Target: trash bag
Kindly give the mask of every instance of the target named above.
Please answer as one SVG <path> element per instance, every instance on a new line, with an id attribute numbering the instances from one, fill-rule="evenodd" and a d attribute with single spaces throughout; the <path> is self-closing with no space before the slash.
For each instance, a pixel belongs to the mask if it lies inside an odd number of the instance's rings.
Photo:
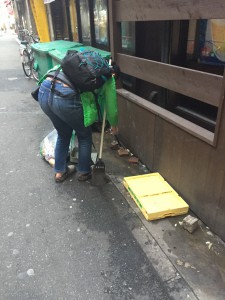
<path id="1" fill-rule="evenodd" d="M 56 129 L 54 129 L 44 138 L 40 144 L 40 153 L 41 157 L 45 159 L 53 168 L 55 164 L 55 149 L 57 138 L 57 133 Z M 76 138 L 76 134 L 74 130 L 73 130 L 70 143 L 67 160 L 69 162 L 72 164 L 77 164 L 78 162 L 78 139 Z M 94 164 L 93 162 L 96 161 L 97 157 L 97 153 L 93 143 L 93 147 L 92 151 L 91 156 L 92 161 L 89 163 Z"/>
<path id="2" fill-rule="evenodd" d="M 55 157 L 54 155 L 57 138 L 57 133 L 56 129 L 54 129 L 46 136 L 40 144 L 40 154 L 53 168 L 55 164 Z M 73 131 L 70 144 L 68 155 L 68 159 L 70 159 L 70 151 L 74 148 L 73 146 L 75 142 L 75 131 Z"/>

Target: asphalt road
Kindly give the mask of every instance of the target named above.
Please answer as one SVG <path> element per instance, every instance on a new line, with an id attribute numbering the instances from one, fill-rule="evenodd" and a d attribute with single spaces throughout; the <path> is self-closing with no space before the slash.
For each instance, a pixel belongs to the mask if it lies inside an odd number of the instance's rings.
<path id="1" fill-rule="evenodd" d="M 22 70 L 19 54 L 19 46 L 14 36 L 1 36 L 0 41 L 0 77 L 1 81 L 0 92 L 0 134 L 1 144 L 0 223 L 0 300 L 85 300 L 132 299 L 143 300 L 170 299 L 168 288 L 157 273 L 130 229 L 135 228 L 141 231 L 141 223 L 127 204 L 123 197 L 112 183 L 100 188 L 92 187 L 89 182 L 81 183 L 74 178 L 61 184 L 56 184 L 53 179 L 53 172 L 50 166 L 42 160 L 39 154 L 39 145 L 43 138 L 53 129 L 50 122 L 30 95 L 35 86 L 34 80 L 25 78 Z"/>

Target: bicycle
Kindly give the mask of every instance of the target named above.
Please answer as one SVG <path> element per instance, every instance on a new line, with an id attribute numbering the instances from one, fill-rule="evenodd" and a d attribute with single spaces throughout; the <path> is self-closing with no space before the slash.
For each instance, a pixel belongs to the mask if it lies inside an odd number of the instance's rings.
<path id="1" fill-rule="evenodd" d="M 34 58 L 33 52 L 31 46 L 33 43 L 37 43 L 40 41 L 38 37 L 34 36 L 32 32 L 31 34 L 28 30 L 25 29 L 20 31 L 20 36 L 22 36 L 22 40 L 20 44 L 21 44 L 20 51 L 21 58 L 22 62 L 22 67 L 24 72 L 27 77 L 31 77 L 32 76 L 37 82 L 38 80 L 38 64 Z"/>

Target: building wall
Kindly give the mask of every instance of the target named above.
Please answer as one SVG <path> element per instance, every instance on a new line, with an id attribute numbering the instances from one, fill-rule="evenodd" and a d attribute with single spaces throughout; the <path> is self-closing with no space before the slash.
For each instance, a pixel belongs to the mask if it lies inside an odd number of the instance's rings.
<path id="1" fill-rule="evenodd" d="M 50 40 L 49 26 L 47 16 L 46 7 L 43 1 L 44 0 L 30 0 L 30 4 L 35 22 L 37 30 L 37 32 L 41 42 L 49 42 Z"/>
<path id="2" fill-rule="evenodd" d="M 145 100 L 140 104 L 135 103 L 134 99 L 129 99 L 126 92 L 118 89 L 119 115 L 119 128 L 120 136 L 125 144 L 153 172 L 158 172 L 168 181 L 190 206 L 190 207 L 197 215 L 204 222 L 225 241 L 225 234 L 224 230 L 225 226 L 225 167 L 224 142 L 215 147 L 182 129 L 168 119 L 166 110 L 159 108 L 153 104 Z M 221 125 L 225 127 L 224 120 Z M 225 117 L 225 110 L 222 115 Z"/>

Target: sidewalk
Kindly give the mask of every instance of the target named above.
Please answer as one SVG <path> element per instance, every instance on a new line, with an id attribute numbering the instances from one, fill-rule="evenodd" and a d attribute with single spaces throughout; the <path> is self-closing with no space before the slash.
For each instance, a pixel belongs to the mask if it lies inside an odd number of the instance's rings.
<path id="1" fill-rule="evenodd" d="M 214 300 L 225 300 L 225 245 L 223 241 L 211 232 L 209 228 L 200 221 L 200 227 L 192 234 L 187 231 L 181 226 L 181 222 L 186 215 L 175 217 L 171 217 L 150 222 L 146 220 L 125 188 L 122 183 L 123 177 L 143 174 L 143 169 L 146 169 L 141 165 L 133 165 L 129 163 L 127 157 L 120 157 L 115 150 L 110 149 L 113 138 L 110 134 L 106 134 L 105 145 L 105 150 L 103 154 L 107 172 L 111 174 L 110 176 L 112 181 L 124 197 L 125 200 L 140 219 L 143 225 L 142 230 L 145 241 L 143 242 L 143 238 L 138 234 L 133 233 L 138 240 L 140 240 L 140 244 L 145 245 L 143 249 L 153 265 L 162 278 L 170 284 L 178 287 L 182 278 L 193 293 L 186 293 L 187 299 Z M 183 299 L 182 295 L 174 295 L 176 299 Z M 190 210 L 189 214 L 194 215 Z"/>
<path id="2" fill-rule="evenodd" d="M 40 158 L 39 151 L 40 142 L 52 129 L 52 125 L 31 97 L 29 92 L 35 88 L 35 81 L 24 77 L 18 51 L 18 45 L 11 37 L 3 37 L 0 44 L 2 54 L 0 67 L 1 85 L 0 127 L 1 133 L 1 163 L 3 175 L 0 187 L 1 200 L 0 221 L 0 231 L 2 242 L 0 247 L 1 267 L 0 299 L 9 300 L 27 299 L 72 300 L 124 300 L 128 299 L 141 300 L 157 300 L 168 299 L 167 292 L 174 300 L 193 299 L 225 299 L 224 273 L 224 244 L 203 225 L 195 233 L 190 234 L 179 225 L 184 216 L 164 219 L 152 222 L 146 221 L 121 183 L 123 177 L 136 175 L 144 172 L 145 168 L 129 164 L 126 158 L 119 157 L 110 147 L 112 136 L 106 133 L 103 156 L 107 172 L 113 181 L 102 187 L 92 187 L 89 182 L 81 183 L 72 178 L 59 185 L 54 182 L 52 168 Z M 94 134 L 98 150 L 99 134 Z"/>

